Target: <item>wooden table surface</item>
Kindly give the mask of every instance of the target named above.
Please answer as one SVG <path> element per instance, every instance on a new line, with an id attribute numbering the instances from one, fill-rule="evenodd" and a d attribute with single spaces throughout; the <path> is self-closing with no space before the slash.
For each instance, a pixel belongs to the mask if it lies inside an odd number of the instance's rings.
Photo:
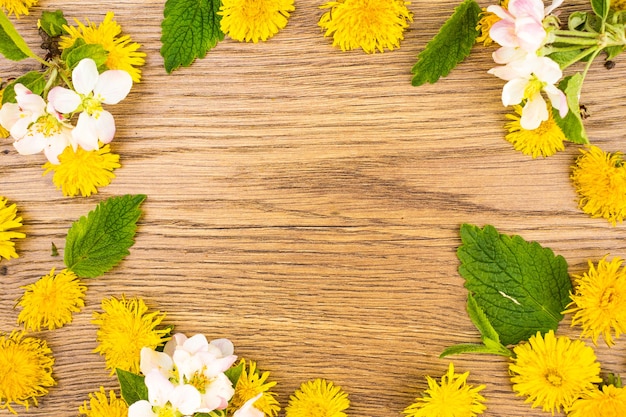
<path id="1" fill-rule="evenodd" d="M 94 351 L 96 327 L 90 322 L 103 297 L 141 296 L 152 309 L 163 310 L 178 332 L 231 338 L 238 355 L 257 360 L 260 368 L 271 371 L 282 406 L 301 382 L 319 377 L 330 379 L 350 394 L 349 416 L 395 417 L 426 388 L 425 375 L 440 378 L 451 359 L 459 371 L 471 371 L 469 383 L 488 385 L 483 392 L 488 401 L 485 416 L 542 416 L 511 391 L 506 358 L 472 355 L 438 359 L 445 346 L 480 340 L 464 309 L 467 292 L 457 271 L 460 224 L 493 225 L 501 232 L 540 242 L 568 260 L 571 275 L 586 272 L 588 259 L 626 255 L 625 226 L 613 227 L 603 219 L 592 219 L 579 210 L 569 173 L 580 147 L 572 143 L 554 157 L 534 160 L 515 151 L 504 139 L 505 110 L 499 98 L 503 82 L 488 73 L 491 49 L 476 47 L 468 59 L 438 84 L 412 88 L 410 71 L 416 57 L 458 3 L 453 0 L 411 3 L 414 19 L 399 50 L 371 55 L 335 49 L 317 26 L 320 2 L 299 0 L 287 27 L 267 43 L 247 44 L 226 39 L 192 66 L 166 75 L 159 51 L 163 2 L 118 0 L 94 3 L 72 0 L 40 0 L 41 5 L 16 24 L 31 46 L 39 43 L 34 23 L 42 10 L 62 9 L 67 17 L 100 22 L 108 9 L 148 56 L 142 79 L 124 102 L 111 108 L 119 127 L 112 147 L 123 163 L 112 184 L 91 198 L 66 198 L 53 187 L 50 176 L 42 177 L 43 155 L 19 156 L 8 139 L 0 141 L 0 194 L 18 205 L 27 237 L 17 243 L 20 259 L 1 262 L 0 331 L 17 329 L 15 303 L 27 285 L 63 262 L 50 256 L 51 241 L 62 250 L 69 225 L 109 196 L 143 193 L 147 195 L 131 255 L 105 276 L 87 281 L 86 307 L 65 328 L 36 334 L 48 341 L 55 354 L 57 384 L 37 407 L 19 415 L 57 417 L 78 415 L 77 408 L 98 386 L 119 387 Z M 626 84 L 626 60 L 622 56 L 610 72 L 597 62 L 585 82 L 582 101 L 592 115 L 585 123 L 592 141 L 607 151 L 626 150 L 623 103 Z M 625 372 L 625 339 L 610 349 L 600 343 L 596 350 L 605 372 Z M 32 62 L 13 63 L 2 59 L 0 77 L 7 79 L 37 66 Z M 558 333 L 578 337 L 567 316 Z M 578 0 L 564 7 L 565 12 L 589 6 Z"/>

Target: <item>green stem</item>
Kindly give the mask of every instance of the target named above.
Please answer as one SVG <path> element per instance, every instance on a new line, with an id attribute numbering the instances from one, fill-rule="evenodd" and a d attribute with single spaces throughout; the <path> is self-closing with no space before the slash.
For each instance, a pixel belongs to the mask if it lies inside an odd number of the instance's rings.
<path id="1" fill-rule="evenodd" d="M 560 35 L 564 36 L 582 38 L 597 38 L 598 34 L 596 33 L 573 30 L 558 29 L 551 32 L 558 36 Z"/>
<path id="2" fill-rule="evenodd" d="M 583 37 L 565 36 L 557 35 L 551 39 L 552 43 L 560 43 L 568 45 L 575 45 L 588 46 L 597 45 L 601 43 L 601 41 L 596 34 L 593 38 L 589 37 Z"/>
<path id="3" fill-rule="evenodd" d="M 583 83 L 587 73 L 591 66 L 591 65 L 597 56 L 601 51 L 603 49 L 596 49 L 592 54 L 587 63 L 582 73 L 582 77 L 581 84 Z"/>

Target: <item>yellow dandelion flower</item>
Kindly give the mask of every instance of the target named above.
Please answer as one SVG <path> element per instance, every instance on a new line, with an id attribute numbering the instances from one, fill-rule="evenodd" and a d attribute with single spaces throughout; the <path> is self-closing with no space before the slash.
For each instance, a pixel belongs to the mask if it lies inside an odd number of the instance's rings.
<path id="1" fill-rule="evenodd" d="M 343 51 L 361 48 L 367 53 L 384 52 L 385 47 L 391 50 L 400 47 L 400 41 L 404 39 L 403 33 L 412 21 L 412 14 L 407 8 L 408 2 L 401 0 L 339 0 L 327 2 L 320 8 L 329 10 L 322 15 L 318 23 L 320 27 L 326 31 L 324 37 L 333 36 L 333 46 L 338 47 Z"/>
<path id="2" fill-rule="evenodd" d="M 145 53 L 138 51 L 141 45 L 132 41 L 128 35 L 120 36 L 122 31 L 120 26 L 114 19 L 114 14 L 111 12 L 107 12 L 102 23 L 98 26 L 88 20 L 86 25 L 76 20 L 78 27 L 64 25 L 64 28 L 69 34 L 61 37 L 59 45 L 62 50 L 71 47 L 78 38 L 82 39 L 88 44 L 100 44 L 108 53 L 108 57 L 106 63 L 108 69 L 124 70 L 130 74 L 134 82 L 140 82 L 141 76 L 141 71 L 138 67 L 145 65 Z"/>
<path id="3" fill-rule="evenodd" d="M 231 38 L 243 42 L 252 42 L 256 43 L 260 40 L 265 41 L 276 34 L 286 26 L 290 15 L 295 9 L 293 0 L 222 0 L 221 6 L 218 14 L 222 16 L 220 23 L 221 30 Z"/>
<path id="4" fill-rule="evenodd" d="M 38 3 L 38 0 L 0 0 L 0 8 L 2 9 L 9 15 L 13 14 L 18 18 L 22 15 L 29 15 L 29 9 Z"/>
<path id="5" fill-rule="evenodd" d="M 84 299 L 87 288 L 73 272 L 65 269 L 55 276 L 53 268 L 49 274 L 42 277 L 35 283 L 22 287 L 26 291 L 16 305 L 23 308 L 18 316 L 18 323 L 23 323 L 26 330 L 40 331 L 43 327 L 49 330 L 59 328 L 72 321 L 72 314 L 81 310 L 84 306 Z"/>
<path id="6" fill-rule="evenodd" d="M 75 196 L 80 194 L 85 197 L 98 193 L 98 187 L 103 187 L 109 185 L 115 175 L 113 171 L 121 166 L 119 163 L 119 155 L 110 152 L 110 146 L 107 144 L 97 150 L 87 151 L 79 147 L 75 151 L 71 145 L 67 147 L 59 156 L 59 164 L 53 164 L 47 161 L 43 166 L 45 175 L 54 170 L 53 181 L 57 188 L 62 190 L 64 196 Z"/>
<path id="7" fill-rule="evenodd" d="M 535 336 L 531 336 L 528 342 L 518 344 L 514 349 L 515 357 L 508 367 L 512 375 L 513 390 L 520 396 L 527 396 L 526 402 L 532 402 L 532 408 L 541 406 L 544 411 L 550 412 L 554 415 L 555 410 L 560 413 L 561 408 L 568 409 L 576 399 L 589 392 L 594 388 L 593 384 L 601 382 L 600 374 L 600 365 L 596 360 L 595 352 L 583 342 L 579 340 L 572 341 L 567 337 L 562 336 L 556 337 L 551 329 L 543 337 L 539 331 Z"/>
<path id="8" fill-rule="evenodd" d="M 98 326 L 96 339 L 99 344 L 94 352 L 99 353 L 105 357 L 106 367 L 111 370 L 111 376 L 119 368 L 134 373 L 139 373 L 140 350 L 144 347 L 154 349 L 161 345 L 169 339 L 170 328 L 156 329 L 166 316 L 158 311 L 148 314 L 148 308 L 142 299 L 135 298 L 127 299 L 123 297 L 119 300 L 114 297 L 103 299 L 101 303 L 103 313 L 94 312 L 92 323 Z"/>
<path id="9" fill-rule="evenodd" d="M 349 407 L 350 403 L 347 394 L 341 390 L 341 388 L 323 379 L 317 379 L 312 381 L 308 381 L 302 384 L 298 390 L 290 397 L 289 403 L 285 410 L 285 417 L 347 417 L 347 414 L 342 411 Z"/>
<path id="10" fill-rule="evenodd" d="M 0 197 L 0 258 L 8 259 L 13 258 L 18 258 L 18 254 L 15 250 L 15 242 L 11 241 L 11 239 L 24 238 L 26 234 L 19 232 L 11 231 L 11 230 L 22 226 L 22 217 L 17 217 L 17 206 L 14 204 L 7 206 L 7 199 L 3 197 Z"/>
<path id="11" fill-rule="evenodd" d="M 128 407 L 125 401 L 121 397 L 117 397 L 113 389 L 109 393 L 109 397 L 107 397 L 104 387 L 101 386 L 99 392 L 89 393 L 89 404 L 86 400 L 83 405 L 79 407 L 79 413 L 87 417 L 128 417 Z"/>
<path id="12" fill-rule="evenodd" d="M 229 403 L 228 412 L 233 412 L 240 408 L 249 400 L 262 393 L 262 396 L 254 402 L 253 406 L 268 416 L 275 417 L 280 410 L 279 404 L 275 397 L 277 394 L 267 391 L 276 385 L 276 381 L 267 382 L 270 373 L 266 371 L 261 374 L 254 361 L 246 362 L 243 358 L 239 364 L 243 364 L 242 372 L 235 387 L 235 392 Z"/>
<path id="13" fill-rule="evenodd" d="M 488 46 L 494 43 L 491 38 L 489 33 L 492 26 L 501 19 L 495 14 L 486 10 L 484 7 L 480 15 L 480 19 L 475 30 L 480 31 L 480 35 L 477 36 L 476 41 L 478 43 L 483 43 L 484 46 Z"/>
<path id="14" fill-rule="evenodd" d="M 13 331 L 10 335 L 0 334 L 0 383 L 0 409 L 7 409 L 14 414 L 18 414 L 12 407 L 12 403 L 22 405 L 28 410 L 31 400 L 34 405 L 38 405 L 37 398 L 48 394 L 48 389 L 56 384 L 52 376 L 52 370 L 54 363 L 52 352 L 45 341 L 32 337 L 24 337 L 24 332 Z"/>
<path id="15" fill-rule="evenodd" d="M 564 142 L 566 138 L 564 134 L 553 118 L 552 109 L 548 105 L 548 110 L 549 118 L 541 123 L 537 129 L 531 130 L 524 129 L 520 124 L 522 110 L 522 106 L 514 106 L 514 113 L 504 116 L 511 121 L 505 124 L 505 129 L 509 132 L 504 138 L 513 145 L 514 149 L 534 158 L 541 156 L 546 157 L 553 155 L 558 151 L 564 150 Z"/>
<path id="16" fill-rule="evenodd" d="M 450 363 L 447 374 L 442 376 L 440 384 L 434 379 L 429 376 L 427 378 L 429 388 L 425 391 L 425 395 L 406 408 L 403 412 L 410 417 L 474 417 L 482 413 L 486 408 L 484 404 L 485 398 L 478 393 L 486 387 L 482 385 L 475 387 L 465 384 L 470 373 L 456 374 L 452 363 Z"/>
<path id="17" fill-rule="evenodd" d="M 497 22 L 501 20 L 495 13 L 487 11 L 487 8 L 482 8 L 482 11 L 480 15 L 480 19 L 475 30 L 480 31 L 480 35 L 476 39 L 476 43 L 483 43 L 484 46 L 490 46 L 493 42 L 490 36 L 490 31 L 492 26 Z M 508 0 L 502 0 L 499 5 L 504 8 L 508 8 Z"/>
<path id="18" fill-rule="evenodd" d="M 582 326 L 582 337 L 591 337 L 595 345 L 600 333 L 609 347 L 614 345 L 613 336 L 617 338 L 626 331 L 626 266 L 622 267 L 623 260 L 615 256 L 609 263 L 605 257 L 599 261 L 596 268 L 593 263 L 589 261 L 589 271 L 580 276 L 575 275 L 576 286 L 575 293 L 570 295 L 572 301 L 567 307 L 568 309 L 563 313 L 574 313 L 572 320 L 572 326 L 578 325 Z"/>
<path id="19" fill-rule="evenodd" d="M 570 177 L 573 182 L 579 197 L 578 205 L 585 213 L 595 218 L 601 217 L 606 219 L 615 226 L 617 222 L 621 223 L 626 215 L 626 170 L 621 152 L 611 153 L 604 152 L 596 146 L 590 145 L 585 149 L 581 149 L 582 155 L 578 157 L 575 164 L 572 168 L 572 173 Z"/>
<path id="20" fill-rule="evenodd" d="M 613 385 L 603 385 L 602 390 L 596 389 L 590 392 L 586 393 L 584 397 L 574 402 L 571 408 L 568 412 L 568 417 L 621 417 L 626 416 L 626 390 L 622 387 L 617 387 Z"/>

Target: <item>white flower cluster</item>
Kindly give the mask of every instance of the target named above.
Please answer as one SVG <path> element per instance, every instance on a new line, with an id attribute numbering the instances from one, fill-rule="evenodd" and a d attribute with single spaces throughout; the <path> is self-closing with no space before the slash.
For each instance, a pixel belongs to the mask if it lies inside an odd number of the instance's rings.
<path id="1" fill-rule="evenodd" d="M 495 62 L 503 65 L 490 69 L 490 73 L 506 81 L 502 94 L 502 101 L 505 106 L 523 104 L 520 124 L 524 129 L 533 130 L 539 127 L 542 121 L 548 120 L 549 115 L 547 105 L 543 97 L 542 92 L 548 96 L 552 106 L 558 110 L 561 117 L 565 117 L 568 111 L 566 95 L 554 85 L 563 77 L 562 70 L 556 62 L 548 57 L 539 56 L 539 51 L 546 43 L 548 36 L 543 24 L 545 18 L 557 7 L 561 4 L 563 0 L 555 0 L 551 7 L 545 8 L 542 0 L 510 0 L 507 8 L 495 5 L 490 6 L 486 9 L 502 19 L 492 25 L 488 35 L 501 46 L 492 56 Z"/>
<path id="2" fill-rule="evenodd" d="M 178 332 L 165 346 L 162 353 L 145 347 L 141 350 L 140 369 L 145 378 L 145 384 L 148 390 L 148 400 L 141 400 L 129 405 L 128 417 L 156 417 L 164 415 L 192 416 L 196 413 L 209 413 L 215 410 L 222 410 L 226 408 L 235 391 L 230 380 L 224 372 L 230 368 L 238 357 L 234 355 L 234 345 L 227 339 L 219 339 L 208 342 L 204 335 L 197 334 L 189 338 Z M 264 413 L 254 408 L 253 404 L 260 396 L 260 394 L 245 403 L 239 410 L 234 413 L 234 417 L 263 417 Z"/>
<path id="3" fill-rule="evenodd" d="M 0 110 L 0 125 L 7 129 L 15 140 L 14 146 L 19 153 L 27 155 L 43 152 L 51 163 L 58 164 L 58 157 L 69 144 L 76 150 L 78 146 L 88 151 L 99 149 L 99 142 L 110 143 L 115 133 L 115 122 L 111 113 L 103 109 L 102 104 L 112 105 L 118 103 L 126 97 L 132 88 L 132 78 L 128 72 L 121 70 L 108 70 L 100 74 L 93 59 L 85 58 L 78 63 L 72 72 L 73 90 L 58 86 L 51 89 L 47 95 L 48 102 L 19 83 L 14 86 L 17 103 L 5 103 Z M 76 125 L 72 125 L 71 120 L 78 113 Z"/>

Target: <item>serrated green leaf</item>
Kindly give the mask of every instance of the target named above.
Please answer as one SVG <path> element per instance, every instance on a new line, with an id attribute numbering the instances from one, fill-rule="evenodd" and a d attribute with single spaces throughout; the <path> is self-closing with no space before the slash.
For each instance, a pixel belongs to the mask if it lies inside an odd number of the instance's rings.
<path id="1" fill-rule="evenodd" d="M 464 0 L 455 10 L 453 14 L 443 25 L 436 36 L 428 43 L 426 47 L 418 56 L 418 60 L 412 69 L 413 76 L 412 81 L 412 86 L 419 86 L 426 82 L 435 83 L 439 78 L 447 76 L 454 67 L 468 56 L 478 34 L 477 25 L 481 9 L 475 0 Z"/>
<path id="2" fill-rule="evenodd" d="M 0 53 L 10 60 L 19 61 L 29 57 L 37 57 L 28 46 L 25 41 L 17 31 L 14 26 L 8 18 L 2 8 L 0 8 Z"/>
<path id="3" fill-rule="evenodd" d="M 120 385 L 121 395 L 128 405 L 130 405 L 141 400 L 148 400 L 148 390 L 145 384 L 145 377 L 117 368 L 116 373 Z"/>
<path id="4" fill-rule="evenodd" d="M 63 14 L 62 10 L 57 10 L 53 12 L 47 11 L 43 11 L 39 23 L 40 27 L 51 37 L 57 37 L 67 33 L 63 27 L 65 25 L 69 25 Z"/>
<path id="5" fill-rule="evenodd" d="M 67 234 L 64 260 L 66 267 L 80 277 L 91 278 L 104 274 L 120 262 L 123 258 L 129 254 L 129 248 L 133 245 L 136 228 L 136 223 L 141 214 L 140 205 L 145 199 L 146 195 L 127 195 L 120 197 L 112 197 L 102 202 L 86 216 L 82 217 L 72 225 Z"/>
<path id="6" fill-rule="evenodd" d="M 610 8 L 610 0 L 591 0 L 591 5 L 594 12 L 603 22 L 606 21 Z"/>
<path id="7" fill-rule="evenodd" d="M 558 110 L 553 109 L 554 120 L 561 129 L 568 140 L 575 143 L 582 144 L 588 144 L 589 142 L 583 122 L 580 113 L 579 98 L 583 82 L 583 77 L 579 72 L 573 75 L 566 77 L 559 83 L 558 88 L 562 90 L 566 96 L 569 110 L 567 114 L 564 118 L 560 117 Z"/>
<path id="8" fill-rule="evenodd" d="M 221 16 L 217 14 L 221 4 L 221 0 L 167 0 L 164 9 L 164 19 L 162 23 L 162 34 L 161 38 L 162 46 L 160 52 L 164 60 L 164 64 L 167 74 L 181 66 L 189 66 L 197 58 L 201 58 L 220 41 L 225 37 L 220 28 Z"/>
<path id="9" fill-rule="evenodd" d="M 473 295 L 477 304 L 484 312 L 490 323 L 498 334 L 503 345 L 511 345 L 527 339 L 538 331 L 543 332 L 556 329 L 563 316 L 561 313 L 569 301 L 571 283 L 567 270 L 568 264 L 562 256 L 556 256 L 551 249 L 543 247 L 536 242 L 527 242 L 519 236 L 509 236 L 500 234 L 493 226 L 488 225 L 481 229 L 473 225 L 463 224 L 460 231 L 462 244 L 456 252 L 461 263 L 459 271 L 466 281 L 465 286 Z"/>
<path id="10" fill-rule="evenodd" d="M 64 58 L 67 66 L 71 71 L 82 59 L 89 58 L 93 59 L 96 64 L 96 67 L 99 67 L 107 61 L 108 53 L 101 44 L 83 44 L 73 48 L 66 54 Z"/>
<path id="11" fill-rule="evenodd" d="M 2 99 L 2 104 L 9 103 L 7 102 L 16 103 L 16 98 L 14 87 L 16 84 L 21 83 L 35 94 L 40 95 L 44 90 L 46 83 L 45 73 L 36 71 L 31 71 L 19 77 L 8 84 L 5 88 Z"/>

